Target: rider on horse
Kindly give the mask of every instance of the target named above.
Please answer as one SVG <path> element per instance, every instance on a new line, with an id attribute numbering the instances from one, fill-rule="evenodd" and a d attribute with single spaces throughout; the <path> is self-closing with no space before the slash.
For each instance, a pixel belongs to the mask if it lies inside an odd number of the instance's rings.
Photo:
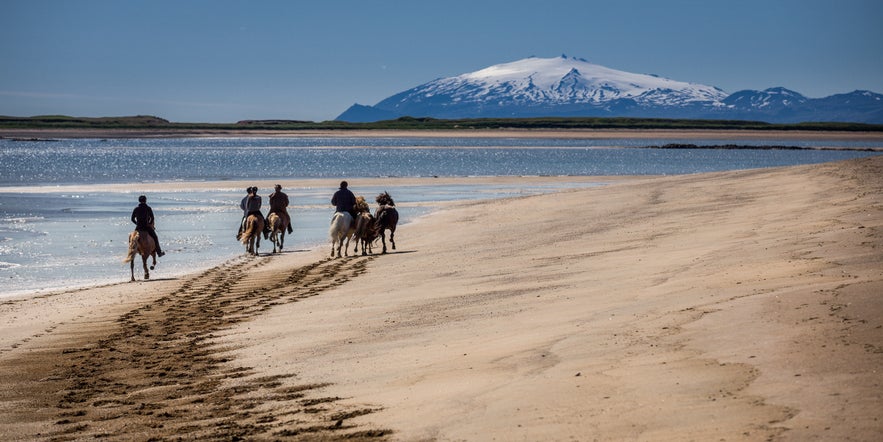
<path id="1" fill-rule="evenodd" d="M 273 193 L 269 195 L 270 210 L 267 216 L 269 218 L 270 214 L 275 213 L 284 219 L 286 223 L 288 232 L 290 235 L 293 231 L 291 224 L 290 216 L 287 211 L 287 207 L 289 204 L 289 200 L 288 195 L 281 191 L 282 187 L 278 184 L 276 184 Z"/>
<path id="2" fill-rule="evenodd" d="M 152 238 L 156 246 L 157 256 L 162 257 L 165 253 L 162 251 L 155 232 L 154 226 L 155 220 L 152 208 L 146 204 L 146 196 L 142 195 L 138 197 L 139 205 L 132 211 L 131 220 L 136 226 L 136 230 L 147 232 Z"/>
<path id="3" fill-rule="evenodd" d="M 244 223 L 248 216 L 253 214 L 260 217 L 266 225 L 266 221 L 260 211 L 262 202 L 261 197 L 257 195 L 258 187 L 249 187 L 247 189 L 248 195 L 241 200 L 240 206 L 243 211 L 243 217 L 240 223 L 239 231 L 236 238 L 239 239 L 243 231 Z"/>
<path id="4" fill-rule="evenodd" d="M 356 214 L 355 210 L 356 202 L 356 197 L 348 188 L 348 184 L 345 180 L 340 183 L 340 189 L 332 196 L 331 204 L 336 206 L 336 211 L 349 213 L 355 220 Z"/>

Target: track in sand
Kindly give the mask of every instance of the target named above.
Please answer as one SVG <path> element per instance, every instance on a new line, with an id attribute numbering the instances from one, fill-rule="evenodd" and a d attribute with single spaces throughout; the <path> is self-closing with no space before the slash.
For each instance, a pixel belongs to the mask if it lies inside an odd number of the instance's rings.
<path id="1" fill-rule="evenodd" d="M 371 413 L 377 408 L 343 405 L 340 397 L 323 396 L 323 384 L 298 384 L 295 373 L 272 377 L 260 376 L 250 367 L 237 366 L 216 338 L 231 326 L 252 319 L 276 305 L 295 302 L 344 283 L 364 272 L 374 256 L 322 261 L 274 274 L 259 270 L 271 261 L 269 257 L 236 259 L 183 281 L 177 290 L 129 312 L 108 323 L 79 324 L 74 335 L 58 336 L 49 347 L 2 360 L 2 372 L 19 374 L 0 382 L 0 403 L 5 402 L 0 434 L 9 439 L 71 440 L 75 439 L 136 440 L 193 439 L 205 440 L 270 439 L 322 439 L 383 440 L 390 430 L 359 427 L 347 419 Z"/>

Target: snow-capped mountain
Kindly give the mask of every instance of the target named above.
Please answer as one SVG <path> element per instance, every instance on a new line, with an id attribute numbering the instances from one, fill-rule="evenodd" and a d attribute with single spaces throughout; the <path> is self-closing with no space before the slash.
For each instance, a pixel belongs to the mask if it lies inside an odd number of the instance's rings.
<path id="1" fill-rule="evenodd" d="M 720 109 L 723 117 L 732 119 L 755 120 L 777 123 L 786 123 L 816 121 L 841 122 L 883 123 L 883 96 L 869 91 L 856 91 L 845 94 L 839 94 L 817 99 L 808 98 L 794 91 L 781 87 L 777 87 L 760 91 L 744 90 L 732 94 L 723 101 L 724 106 Z"/>
<path id="2" fill-rule="evenodd" d="M 838 99 L 824 106 L 839 108 L 830 116 L 824 117 L 813 112 L 820 100 L 828 100 L 836 96 L 813 100 L 781 87 L 759 91 L 741 91 L 730 95 L 716 87 L 673 80 L 654 75 L 638 74 L 612 69 L 577 58 L 563 56 L 554 58 L 529 58 L 492 66 L 473 72 L 451 77 L 437 79 L 389 97 L 372 106 L 356 104 L 338 117 L 340 121 L 362 122 L 392 119 L 403 116 L 444 118 L 449 119 L 495 117 L 585 116 L 615 116 L 677 118 L 744 119 L 775 122 L 826 121 L 883 122 L 883 95 L 856 91 L 848 96 L 853 105 L 861 101 L 863 110 L 859 112 L 844 111 Z"/>

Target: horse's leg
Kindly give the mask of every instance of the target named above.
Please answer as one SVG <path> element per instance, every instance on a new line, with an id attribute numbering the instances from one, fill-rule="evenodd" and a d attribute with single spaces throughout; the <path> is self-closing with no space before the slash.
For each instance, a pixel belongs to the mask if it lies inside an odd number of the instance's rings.
<path id="1" fill-rule="evenodd" d="M 133 258 L 130 262 L 131 278 L 131 282 L 133 282 L 135 281 L 134 272 L 134 260 Z"/>
<path id="2" fill-rule="evenodd" d="M 148 256 L 142 255 L 142 260 L 144 272 L 144 279 L 147 280 L 149 279 L 149 272 L 148 268 L 147 261 Z"/>
<path id="3" fill-rule="evenodd" d="M 381 237 L 382 243 L 383 249 L 382 247 L 382 252 L 383 254 L 387 253 L 387 248 L 385 238 L 385 229 L 381 229 L 380 235 Z"/>
<path id="4" fill-rule="evenodd" d="M 396 250 L 396 247 L 394 239 L 395 227 L 394 227 L 390 229 L 390 241 L 392 250 Z"/>
<path id="5" fill-rule="evenodd" d="M 344 256 L 348 256 L 348 254 L 346 248 L 348 247 L 348 243 L 345 248 L 344 243 L 344 239 L 342 236 L 339 238 L 338 247 L 338 257 L 341 257 L 341 250 L 343 249 Z"/>

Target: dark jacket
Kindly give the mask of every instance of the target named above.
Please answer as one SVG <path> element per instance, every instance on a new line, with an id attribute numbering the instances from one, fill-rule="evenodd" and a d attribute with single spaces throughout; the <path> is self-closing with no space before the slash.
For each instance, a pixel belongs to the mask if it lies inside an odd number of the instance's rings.
<path id="1" fill-rule="evenodd" d="M 288 211 L 286 209 L 289 204 L 289 200 L 288 196 L 283 192 L 279 191 L 273 193 L 269 195 L 270 213 L 276 212 L 277 213 L 285 213 Z"/>
<path id="2" fill-rule="evenodd" d="M 145 203 L 141 203 L 132 211 L 131 220 L 136 225 L 136 229 L 142 229 L 153 228 L 154 220 L 154 215 L 150 206 Z"/>
<path id="3" fill-rule="evenodd" d="M 356 204 L 356 199 L 353 193 L 348 188 L 341 188 L 332 196 L 331 204 L 336 206 L 336 211 L 341 212 L 353 212 Z"/>

